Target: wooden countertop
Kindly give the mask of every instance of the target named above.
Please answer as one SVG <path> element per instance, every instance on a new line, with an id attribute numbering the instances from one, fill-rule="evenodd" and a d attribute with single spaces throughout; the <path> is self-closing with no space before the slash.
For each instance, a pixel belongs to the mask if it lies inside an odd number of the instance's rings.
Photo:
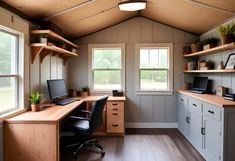
<path id="1" fill-rule="evenodd" d="M 30 123 L 34 122 L 41 123 L 56 123 L 58 122 L 79 106 L 84 102 L 93 102 L 99 99 L 102 96 L 87 96 L 89 97 L 82 98 L 81 97 L 79 101 L 76 101 L 67 105 L 63 106 L 59 106 L 54 104 L 50 104 L 53 106 L 46 108 L 44 108 L 40 111 L 36 112 L 28 111 L 19 115 L 15 116 L 5 120 L 6 123 Z M 117 97 L 109 96 L 108 101 L 124 101 L 127 99 L 124 97 Z"/>
<path id="2" fill-rule="evenodd" d="M 211 104 L 213 104 L 220 107 L 226 108 L 233 107 L 235 108 L 235 101 L 226 100 L 222 97 L 216 95 L 208 94 L 198 94 L 186 91 L 180 90 L 179 89 L 178 93 L 184 94 L 191 97 L 198 99 L 202 101 L 207 102 Z"/>

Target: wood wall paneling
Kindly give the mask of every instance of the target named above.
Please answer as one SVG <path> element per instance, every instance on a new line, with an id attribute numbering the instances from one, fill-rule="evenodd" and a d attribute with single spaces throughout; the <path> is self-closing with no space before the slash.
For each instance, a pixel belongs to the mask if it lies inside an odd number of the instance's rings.
<path id="1" fill-rule="evenodd" d="M 76 41 L 80 43 L 80 54 L 79 58 L 76 58 L 69 61 L 68 66 L 69 83 L 72 88 L 79 88 L 88 81 L 87 68 L 88 56 L 87 44 L 98 43 L 98 44 L 107 43 L 125 43 L 126 47 L 126 95 L 127 97 L 125 117 L 127 123 L 175 123 L 177 119 L 176 110 L 177 110 L 176 103 L 176 95 L 170 96 L 165 96 L 161 95 L 155 96 L 150 96 L 136 95 L 135 90 L 135 53 L 135 44 L 138 43 L 174 42 L 174 65 L 175 75 L 178 73 L 183 73 L 183 65 L 186 61 L 181 57 L 182 51 L 182 46 L 187 45 L 197 38 L 196 36 L 182 31 L 156 22 L 151 20 L 140 17 L 136 17 L 107 29 L 101 31 L 90 35 Z M 181 88 L 184 81 L 183 77 L 179 76 L 174 80 L 175 90 Z"/>

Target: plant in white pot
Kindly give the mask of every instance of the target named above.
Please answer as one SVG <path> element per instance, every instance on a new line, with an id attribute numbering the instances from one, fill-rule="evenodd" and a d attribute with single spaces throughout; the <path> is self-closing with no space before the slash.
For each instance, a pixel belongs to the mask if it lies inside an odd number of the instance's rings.
<path id="1" fill-rule="evenodd" d="M 84 97 L 85 97 L 89 95 L 90 88 L 88 86 L 84 86 L 80 88 L 82 89 L 81 96 Z"/>
<path id="2" fill-rule="evenodd" d="M 221 41 L 222 45 L 233 42 L 233 36 L 235 35 L 233 35 L 235 31 L 235 24 L 229 24 L 225 25 L 222 25 L 217 28 L 217 31 L 220 32 L 221 36 Z"/>
<path id="3" fill-rule="evenodd" d="M 48 44 L 47 43 L 47 38 L 48 38 L 47 34 L 40 34 L 39 39 L 40 43 Z"/>
<path id="4" fill-rule="evenodd" d="M 31 104 L 31 108 L 33 112 L 41 111 L 40 110 L 40 102 L 42 99 L 43 95 L 41 93 L 37 92 L 33 92 L 30 96 L 29 99 Z"/>

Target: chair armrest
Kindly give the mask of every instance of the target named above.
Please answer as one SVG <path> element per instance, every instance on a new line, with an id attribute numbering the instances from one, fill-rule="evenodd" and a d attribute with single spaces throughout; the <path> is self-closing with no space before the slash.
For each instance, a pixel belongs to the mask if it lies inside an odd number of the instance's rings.
<path id="1" fill-rule="evenodd" d="M 81 120 L 85 120 L 89 121 L 89 119 L 87 118 L 74 116 L 69 116 L 70 118 L 75 119 Z"/>
<path id="2" fill-rule="evenodd" d="M 90 114 L 91 112 L 90 111 L 82 110 L 81 111 L 81 112 Z"/>

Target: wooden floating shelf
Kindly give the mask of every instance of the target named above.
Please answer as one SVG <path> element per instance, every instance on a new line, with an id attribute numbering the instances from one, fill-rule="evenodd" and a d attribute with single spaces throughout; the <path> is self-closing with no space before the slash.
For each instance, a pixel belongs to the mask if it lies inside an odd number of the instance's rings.
<path id="1" fill-rule="evenodd" d="M 79 47 L 79 46 L 71 42 L 59 35 L 55 33 L 50 30 L 33 30 L 32 29 L 31 34 L 38 35 L 43 34 L 47 34 L 48 36 L 49 37 L 56 40 L 61 41 L 70 45 L 73 46 L 73 47 L 78 49 Z"/>
<path id="2" fill-rule="evenodd" d="M 185 70 L 184 73 L 235 73 L 235 69 L 223 69 L 221 70 Z"/>
<path id="3" fill-rule="evenodd" d="M 216 47 L 206 50 L 193 53 L 182 56 L 186 58 L 188 57 L 191 57 L 200 56 L 213 54 L 218 52 L 230 50 L 235 49 L 235 42 L 234 42 L 232 43 L 231 43 L 223 45 Z"/>
<path id="4" fill-rule="evenodd" d="M 63 59 L 64 61 L 63 65 L 64 64 L 65 64 L 69 58 L 69 57 L 74 56 L 78 56 L 78 55 L 67 50 L 60 48 L 56 46 L 48 46 L 47 44 L 41 43 L 33 43 L 31 44 L 32 50 L 32 63 L 36 62 L 35 61 L 36 56 L 40 54 L 40 60 L 41 64 L 42 62 L 47 55 L 57 55 Z"/>

